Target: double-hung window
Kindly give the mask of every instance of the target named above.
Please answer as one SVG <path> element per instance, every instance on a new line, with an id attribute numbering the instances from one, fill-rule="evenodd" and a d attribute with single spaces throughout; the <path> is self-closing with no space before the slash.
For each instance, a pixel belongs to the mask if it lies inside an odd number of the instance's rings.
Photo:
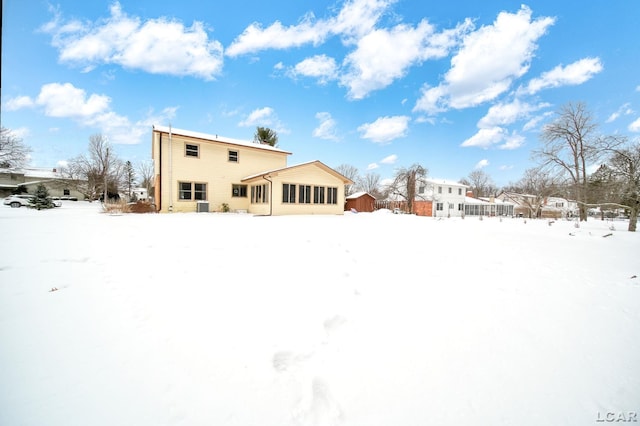
<path id="1" fill-rule="evenodd" d="M 206 200 L 207 198 L 207 189 L 206 191 L 207 184 L 205 183 L 194 183 L 194 199 L 197 200 Z"/>
<path id="2" fill-rule="evenodd" d="M 296 201 L 296 185 L 294 184 L 283 184 L 282 197 L 282 202 L 285 203 L 295 203 Z"/>
<path id="3" fill-rule="evenodd" d="M 337 196 L 338 188 L 336 187 L 328 187 L 327 190 L 327 204 L 337 204 Z"/>
<path id="4" fill-rule="evenodd" d="M 268 203 L 268 194 L 267 190 L 268 186 L 265 184 L 260 185 L 255 185 L 251 186 L 251 203 Z"/>
<path id="5" fill-rule="evenodd" d="M 232 184 L 232 197 L 247 197 L 247 185 Z"/>
<path id="6" fill-rule="evenodd" d="M 324 204 L 325 202 L 325 187 L 323 186 L 314 186 L 314 201 L 313 199 L 314 204 Z"/>
<path id="7" fill-rule="evenodd" d="M 207 200 L 207 183 L 187 182 L 179 182 L 178 187 L 179 196 L 179 200 L 189 201 L 192 200 Z"/>
<path id="8" fill-rule="evenodd" d="M 190 182 L 179 182 L 179 200 L 191 200 L 192 198 L 192 183 Z"/>
<path id="9" fill-rule="evenodd" d="M 228 161 L 231 162 L 239 162 L 239 155 L 238 151 L 233 150 L 229 150 L 228 153 Z"/>
<path id="10" fill-rule="evenodd" d="M 311 186 L 309 185 L 299 185 L 299 203 L 310 204 L 311 202 Z"/>

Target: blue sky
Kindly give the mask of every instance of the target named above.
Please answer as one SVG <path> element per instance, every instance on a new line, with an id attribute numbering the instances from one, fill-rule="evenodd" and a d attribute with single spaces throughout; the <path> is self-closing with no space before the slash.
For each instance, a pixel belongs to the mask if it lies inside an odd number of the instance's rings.
<path id="1" fill-rule="evenodd" d="M 295 2 L 278 0 L 223 2 L 144 0 L 112 2 L 4 0 L 2 46 L 2 126 L 14 130 L 32 150 L 31 166 L 53 167 L 86 151 L 90 134 L 100 133 L 108 137 L 121 158 L 136 163 L 151 158 L 151 125 L 157 124 L 251 141 L 257 125 L 270 127 L 279 133 L 279 147 L 292 152 L 289 165 L 317 159 L 332 167 L 345 163 L 389 179 L 397 168 L 419 163 L 428 168 L 430 177 L 457 180 L 481 168 L 500 186 L 519 179 L 532 162 L 529 153 L 538 146 L 539 130 L 565 102 L 585 102 L 604 132 L 640 137 L 640 45 L 638 38 L 640 3 L 634 0 L 593 1 L 587 9 L 583 0 L 514 2 L 463 0 L 450 2 L 373 0 Z"/>

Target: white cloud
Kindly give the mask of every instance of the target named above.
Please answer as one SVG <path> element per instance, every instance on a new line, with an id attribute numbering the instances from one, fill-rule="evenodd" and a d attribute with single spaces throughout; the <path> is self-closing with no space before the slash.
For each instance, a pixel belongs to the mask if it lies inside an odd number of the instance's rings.
<path id="1" fill-rule="evenodd" d="M 13 98 L 9 99 L 5 104 L 5 111 L 12 111 L 20 109 L 34 106 L 34 102 L 30 97 L 26 96 L 20 96 Z"/>
<path id="2" fill-rule="evenodd" d="M 497 126 L 492 128 L 481 128 L 476 134 L 464 141 L 461 145 L 463 147 L 476 147 L 487 148 L 504 140 L 505 136 L 505 132 L 503 128 Z"/>
<path id="3" fill-rule="evenodd" d="M 489 165 L 489 161 L 486 159 L 481 159 L 474 167 L 474 169 L 478 170 L 488 166 Z"/>
<path id="4" fill-rule="evenodd" d="M 85 90 L 77 88 L 70 83 L 58 84 L 60 83 L 50 83 L 42 86 L 40 93 L 35 101 L 37 105 L 44 107 L 45 115 L 52 117 L 83 118 L 89 120 L 100 114 L 106 113 L 109 108 L 109 104 L 111 100 L 108 96 L 93 94 L 87 96 Z"/>
<path id="5" fill-rule="evenodd" d="M 640 118 L 638 118 L 628 126 L 628 129 L 633 132 L 640 132 Z"/>
<path id="6" fill-rule="evenodd" d="M 630 108 L 630 104 L 629 103 L 625 103 L 616 111 L 610 115 L 606 121 L 607 124 L 616 120 L 621 116 L 626 115 L 630 115 L 634 113 L 634 111 Z"/>
<path id="7" fill-rule="evenodd" d="M 460 51 L 451 59 L 451 68 L 445 75 L 444 82 L 433 88 L 425 87 L 421 98 L 417 102 L 413 110 L 434 113 L 450 108 L 461 109 L 478 105 L 484 102 L 492 100 L 509 89 L 514 79 L 519 78 L 527 72 L 537 46 L 537 40 L 544 35 L 548 27 L 554 23 L 554 18 L 547 17 L 531 20 L 532 11 L 523 5 L 517 13 L 501 12 L 492 25 L 485 26 L 465 36 Z"/>
<path id="8" fill-rule="evenodd" d="M 386 157 L 380 161 L 383 164 L 395 164 L 398 158 L 398 156 L 394 154 L 393 154 Z"/>
<path id="9" fill-rule="evenodd" d="M 31 132 L 30 132 L 29 128 L 25 127 L 20 127 L 15 129 L 11 129 L 11 132 L 17 137 L 21 139 L 25 139 L 29 136 Z"/>
<path id="10" fill-rule="evenodd" d="M 525 141 L 524 137 L 514 132 L 510 135 L 505 137 L 505 142 L 497 148 L 504 150 L 513 150 L 518 148 L 522 146 Z"/>
<path id="11" fill-rule="evenodd" d="M 51 21 L 43 26 L 41 30 L 52 35 L 52 45 L 59 50 L 59 58 L 61 62 L 79 66 L 88 71 L 101 64 L 117 64 L 125 68 L 138 69 L 151 73 L 198 77 L 207 80 L 212 80 L 221 72 L 223 64 L 223 49 L 221 43 L 210 39 L 202 23 L 196 21 L 189 27 L 178 21 L 165 18 L 151 19 L 144 21 L 137 17 L 129 17 L 123 12 L 119 3 L 115 1 L 110 8 L 111 17 L 93 22 L 62 22 L 59 13 Z"/>
<path id="12" fill-rule="evenodd" d="M 336 132 L 336 123 L 329 112 L 318 112 L 315 116 L 320 122 L 319 126 L 313 130 L 313 136 L 318 138 L 337 141 L 339 139 Z"/>
<path id="13" fill-rule="evenodd" d="M 434 27 L 424 19 L 415 28 L 407 25 L 398 25 L 391 29 L 375 29 L 358 40 L 356 50 L 347 55 L 344 62 L 347 71 L 341 78 L 341 85 L 348 87 L 348 96 L 353 99 L 362 99 L 372 91 L 382 89 L 406 74 L 408 68 L 429 59 L 440 58 L 446 56 L 451 48 L 456 45 L 460 36 L 471 25 L 469 20 L 455 28 L 436 35 Z"/>
<path id="14" fill-rule="evenodd" d="M 320 84 L 325 84 L 329 81 L 335 79 L 337 76 L 337 66 L 334 59 L 325 55 L 317 55 L 306 59 L 296 64 L 289 74 L 294 77 L 300 75 L 308 77 L 316 78 Z"/>
<path id="15" fill-rule="evenodd" d="M 245 119 L 238 123 L 238 126 L 243 127 L 261 126 L 271 128 L 280 134 L 284 134 L 289 133 L 289 130 L 281 123 L 272 107 L 262 107 L 264 108 L 257 109 L 251 112 Z"/>
<path id="16" fill-rule="evenodd" d="M 42 86 L 40 92 L 32 104 L 42 108 L 46 116 L 58 118 L 68 118 L 74 120 L 83 126 L 96 128 L 113 143 L 126 144 L 136 144 L 142 142 L 144 136 L 148 133 L 150 126 L 171 118 L 175 115 L 176 108 L 166 108 L 161 114 L 154 116 L 149 115 L 147 118 L 132 124 L 128 118 L 120 115 L 110 109 L 111 100 L 107 95 L 87 94 L 85 90 L 77 88 L 70 83 L 50 83 Z M 29 106 L 29 102 L 21 104 Z"/>
<path id="17" fill-rule="evenodd" d="M 500 125 L 502 126 L 511 124 L 521 119 L 526 118 L 529 114 L 538 110 L 549 106 L 549 104 L 543 103 L 537 105 L 533 105 L 516 99 L 509 103 L 501 103 L 491 106 L 488 112 L 478 123 L 478 128 L 489 128 Z"/>
<path id="18" fill-rule="evenodd" d="M 512 165 L 501 165 L 500 167 L 499 165 L 499 170 L 504 171 L 510 170 L 513 169 L 514 166 Z"/>
<path id="19" fill-rule="evenodd" d="M 226 50 L 227 55 L 233 57 L 269 49 L 285 49 L 310 44 L 317 46 L 333 35 L 343 35 L 345 43 L 350 44 L 363 35 L 371 31 L 384 12 L 396 0 L 352 0 L 346 2 L 336 16 L 326 19 L 316 20 L 312 13 L 305 15 L 297 25 L 285 26 L 278 20 L 264 29 L 261 24 L 254 22 L 245 29 L 241 35 L 236 38 Z"/>
<path id="20" fill-rule="evenodd" d="M 382 117 L 371 123 L 364 124 L 358 127 L 358 131 L 362 133 L 360 138 L 369 139 L 377 143 L 386 144 L 397 138 L 406 136 L 408 128 L 409 118 L 408 116 L 394 116 L 392 117 Z"/>
<path id="21" fill-rule="evenodd" d="M 408 68 L 429 59 L 444 57 L 457 45 L 462 34 L 472 27 L 471 21 L 467 20 L 452 29 L 436 32 L 433 26 L 424 19 L 415 26 L 403 24 L 390 28 L 375 28 L 381 17 L 396 0 L 352 0 L 344 3 L 341 9 L 326 19 L 316 19 L 312 13 L 307 14 L 295 25 L 286 26 L 277 21 L 265 28 L 260 23 L 252 23 L 232 43 L 226 50 L 227 56 L 235 56 L 252 53 L 268 49 L 285 49 L 310 44 L 317 46 L 325 42 L 331 36 L 341 36 L 344 46 L 355 46 L 355 50 L 351 51 L 343 61 L 344 75 L 338 76 L 339 69 L 334 60 L 321 55 L 299 63 L 289 74 L 294 77 L 298 75 L 317 77 L 322 84 L 339 77 L 340 84 L 348 89 L 348 98 L 353 99 L 362 99 L 372 91 L 382 89 L 406 74 Z M 313 66 L 320 64 L 320 69 Z"/>
<path id="22" fill-rule="evenodd" d="M 264 108 L 257 109 L 253 111 L 242 121 L 237 124 L 241 127 L 247 127 L 259 125 L 260 126 L 268 126 L 274 123 L 275 118 L 275 112 L 272 108 L 268 107 L 262 107 Z"/>
<path id="23" fill-rule="evenodd" d="M 379 168 L 379 165 L 376 163 L 371 163 L 367 166 L 367 170 L 373 170 Z"/>
<path id="24" fill-rule="evenodd" d="M 247 27 L 241 35 L 235 39 L 232 43 L 226 50 L 226 55 L 233 57 L 256 52 L 267 49 L 284 49 L 292 47 L 298 47 L 310 43 L 316 45 L 320 44 L 327 37 L 328 29 L 322 22 L 318 22 L 313 19 L 313 15 L 307 15 L 299 24 L 286 27 L 277 21 L 268 27 L 264 29 L 260 23 L 253 23 Z"/>
<path id="25" fill-rule="evenodd" d="M 551 70 L 543 73 L 541 77 L 531 80 L 524 91 L 529 94 L 534 94 L 544 89 L 570 85 L 578 85 L 584 83 L 603 70 L 603 66 L 599 58 L 585 58 L 563 67 L 557 66 Z"/>

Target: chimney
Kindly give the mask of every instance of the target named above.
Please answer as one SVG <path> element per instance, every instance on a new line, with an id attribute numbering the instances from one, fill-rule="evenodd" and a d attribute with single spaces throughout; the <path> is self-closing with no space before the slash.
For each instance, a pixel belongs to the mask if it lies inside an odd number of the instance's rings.
<path id="1" fill-rule="evenodd" d="M 474 198 L 473 193 L 471 190 L 469 190 L 466 192 L 466 196 L 472 198 Z"/>

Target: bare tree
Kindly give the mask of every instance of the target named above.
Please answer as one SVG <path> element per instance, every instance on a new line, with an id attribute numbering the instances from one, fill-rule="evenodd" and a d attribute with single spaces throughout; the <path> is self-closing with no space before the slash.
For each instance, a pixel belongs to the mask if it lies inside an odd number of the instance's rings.
<path id="1" fill-rule="evenodd" d="M 0 127 L 0 167 L 6 168 L 21 167 L 28 163 L 29 155 L 31 149 L 24 144 L 22 139 L 17 136 L 9 129 L 4 127 Z"/>
<path id="2" fill-rule="evenodd" d="M 150 195 L 153 187 L 155 178 L 154 173 L 154 166 L 152 161 L 143 161 L 138 164 L 137 171 L 140 178 L 140 183 L 141 187 L 145 188 L 148 195 Z"/>
<path id="3" fill-rule="evenodd" d="M 640 142 L 637 142 L 631 146 L 622 148 L 614 149 L 612 157 L 610 161 L 611 167 L 614 173 L 618 178 L 620 185 L 618 189 L 622 206 L 629 209 L 630 214 L 628 231 L 636 232 L 638 212 L 640 205 Z"/>
<path id="4" fill-rule="evenodd" d="M 525 171 L 523 176 L 516 184 L 511 186 L 505 193 L 509 200 L 528 209 L 530 218 L 536 218 L 540 216 L 542 207 L 543 207 L 547 198 L 557 193 L 558 189 L 557 183 L 550 173 L 540 168 L 530 168 Z"/>
<path id="5" fill-rule="evenodd" d="M 481 170 L 475 170 L 470 172 L 467 178 L 460 179 L 460 182 L 470 187 L 475 197 L 488 197 L 495 194 L 496 190 L 496 186 L 490 176 L 485 172 Z"/>
<path id="6" fill-rule="evenodd" d="M 123 164 L 118 158 L 111 148 L 106 138 L 100 134 L 95 134 L 90 137 L 88 151 L 88 155 L 81 155 L 68 161 L 68 165 L 62 170 L 63 175 L 70 181 L 75 183 L 75 188 L 91 200 L 95 200 L 102 194 L 106 199 L 117 196 L 119 187 L 122 183 L 124 174 L 124 169 Z"/>
<path id="7" fill-rule="evenodd" d="M 345 185 L 345 197 L 354 193 L 355 184 L 359 179 L 359 174 L 358 169 L 354 166 L 346 164 L 342 164 L 334 168 L 335 170 L 352 181 L 354 184 Z"/>
<path id="8" fill-rule="evenodd" d="M 429 170 L 417 163 L 407 168 L 401 168 L 397 170 L 392 184 L 391 185 L 391 193 L 405 199 L 407 203 L 407 209 L 409 213 L 413 213 L 414 209 L 413 208 L 418 185 L 424 185 Z"/>
<path id="9" fill-rule="evenodd" d="M 596 133 L 597 127 L 595 122 L 583 103 L 570 104 L 561 107 L 557 119 L 544 127 L 541 135 L 542 147 L 534 152 L 534 156 L 540 160 L 542 166 L 550 169 L 565 177 L 573 188 L 573 192 L 579 209 L 579 217 L 581 221 L 587 221 L 587 204 L 588 178 L 587 167 L 603 155 L 608 139 L 599 137 Z"/>
<path id="10" fill-rule="evenodd" d="M 370 172 L 363 175 L 365 176 L 360 177 L 356 183 L 358 189 L 366 192 L 370 194 L 376 198 L 382 198 L 383 194 L 380 188 L 381 183 L 381 179 L 380 175 L 375 173 Z"/>

